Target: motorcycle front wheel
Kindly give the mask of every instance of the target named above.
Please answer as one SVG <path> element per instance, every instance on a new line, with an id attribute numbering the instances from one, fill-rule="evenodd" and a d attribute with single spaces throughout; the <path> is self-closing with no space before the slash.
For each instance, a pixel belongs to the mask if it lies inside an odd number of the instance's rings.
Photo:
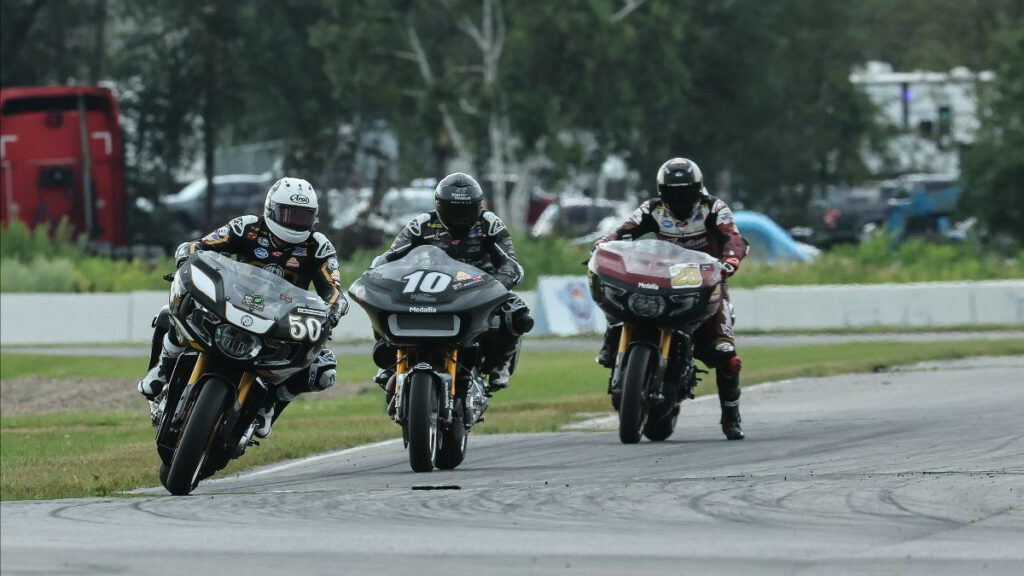
<path id="1" fill-rule="evenodd" d="M 196 484 L 201 469 L 207 455 L 211 440 L 219 422 L 226 402 L 231 394 L 231 386 L 219 378 L 209 378 L 204 385 L 187 420 L 167 473 L 164 486 L 172 495 L 188 495 Z"/>
<path id="2" fill-rule="evenodd" d="M 619 433 L 621 442 L 626 444 L 639 443 L 647 418 L 647 410 L 645 396 L 653 351 L 644 345 L 632 347 L 623 358 L 626 366 L 622 384 L 622 394 L 619 414 L 620 418 Z"/>
<path id="3" fill-rule="evenodd" d="M 408 385 L 408 415 L 405 426 L 408 439 L 408 450 L 410 465 L 414 472 L 428 472 L 433 470 L 437 461 L 438 435 L 438 418 L 439 406 L 438 389 L 434 382 L 434 378 L 427 372 L 413 372 Z"/>

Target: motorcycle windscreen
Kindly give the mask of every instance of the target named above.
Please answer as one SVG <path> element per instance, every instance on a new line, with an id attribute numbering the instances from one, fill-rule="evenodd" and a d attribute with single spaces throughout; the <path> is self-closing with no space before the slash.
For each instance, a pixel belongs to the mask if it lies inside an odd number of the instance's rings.
<path id="1" fill-rule="evenodd" d="M 402 258 L 396 261 L 382 265 L 368 272 L 366 276 L 375 277 L 384 282 L 395 295 L 397 301 L 411 304 L 424 303 L 450 303 L 463 292 L 483 288 L 504 292 L 504 288 L 487 273 L 471 265 L 456 260 L 450 257 L 440 248 L 428 245 L 415 248 Z"/>
<path id="2" fill-rule="evenodd" d="M 668 242 L 657 240 L 639 240 L 634 242 L 624 241 L 609 242 L 601 245 L 601 249 L 620 256 L 626 273 L 630 276 L 663 279 L 670 282 L 679 277 L 682 271 L 691 269 L 699 271 L 697 276 L 702 280 L 693 280 L 690 285 L 712 284 L 718 282 L 717 260 L 706 253 L 690 250 Z"/>
<path id="3" fill-rule="evenodd" d="M 234 307 L 265 319 L 275 319 L 287 314 L 297 305 L 315 311 L 317 315 L 326 315 L 327 307 L 317 295 L 297 287 L 281 277 L 258 267 L 236 261 L 214 252 L 202 252 L 199 257 L 219 270 L 223 280 L 225 296 Z"/>

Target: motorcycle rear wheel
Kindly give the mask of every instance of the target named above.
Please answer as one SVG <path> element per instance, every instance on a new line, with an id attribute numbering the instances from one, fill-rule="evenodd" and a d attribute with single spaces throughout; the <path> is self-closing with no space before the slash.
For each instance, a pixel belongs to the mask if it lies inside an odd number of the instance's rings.
<path id="1" fill-rule="evenodd" d="M 643 430 L 643 435 L 652 441 L 664 441 L 672 435 L 678 419 L 679 411 L 679 407 L 675 405 L 667 415 L 657 411 L 652 411 Z"/>
<path id="2" fill-rule="evenodd" d="M 626 364 L 625 374 L 623 378 L 620 411 L 619 437 L 621 442 L 627 444 L 638 443 L 647 421 L 647 409 L 645 396 L 650 370 L 652 352 L 647 346 L 635 346 L 628 351 L 623 360 Z"/>
<path id="3" fill-rule="evenodd" d="M 451 470 L 457 467 L 465 458 L 468 440 L 468 432 L 465 427 L 461 410 L 461 406 L 457 406 L 450 428 L 442 433 L 441 444 L 437 454 L 436 467 L 442 470 Z"/>
<path id="4" fill-rule="evenodd" d="M 410 465 L 414 472 L 428 472 L 433 470 L 437 461 L 437 452 L 439 442 L 438 431 L 439 393 L 432 376 L 425 372 L 413 372 L 408 385 L 408 414 L 405 425 L 408 438 L 408 450 Z"/>
<path id="5" fill-rule="evenodd" d="M 165 488 L 173 495 L 188 495 L 195 486 L 209 449 L 211 440 L 223 413 L 223 409 L 231 391 L 230 385 L 218 378 L 210 378 L 205 382 L 187 421 L 179 443 L 174 453 L 164 484 Z"/>

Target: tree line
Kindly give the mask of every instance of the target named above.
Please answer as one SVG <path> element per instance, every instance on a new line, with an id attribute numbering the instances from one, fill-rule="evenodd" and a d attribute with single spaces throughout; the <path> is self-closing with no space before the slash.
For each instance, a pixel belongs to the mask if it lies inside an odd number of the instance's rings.
<path id="1" fill-rule="evenodd" d="M 204 157 L 211 171 L 216 146 L 283 139 L 288 143 L 284 170 L 307 177 L 321 188 L 365 185 L 386 186 L 462 168 L 490 181 L 496 205 L 515 223 L 524 217 L 528 192 L 536 186 L 555 187 L 573 176 L 596 173 L 608 154 L 620 155 L 641 176 L 640 187 L 651 192 L 654 169 L 668 157 L 684 155 L 700 162 L 713 190 L 723 190 L 788 224 L 800 223 L 810 202 L 828 186 L 868 178 L 860 152 L 880 146 L 885 134 L 874 125 L 872 104 L 847 81 L 851 68 L 872 59 L 890 62 L 898 70 L 994 69 L 1000 76 L 985 97 L 979 141 L 964 157 L 964 177 L 973 203 L 998 198 L 1013 206 L 978 212 L 991 226 L 1007 229 L 1023 240 L 1024 100 L 1019 81 L 1024 67 L 1024 6 L 1018 0 L 819 0 L 559 0 L 247 0 L 2 0 L 2 85 L 114 82 L 129 126 L 128 179 L 137 193 L 153 197 L 176 189 L 175 174 Z M 392 163 L 369 136 L 384 130 L 396 137 L 401 153 Z M 383 159 L 372 174 L 360 173 L 354 159 L 375 154 Z"/>

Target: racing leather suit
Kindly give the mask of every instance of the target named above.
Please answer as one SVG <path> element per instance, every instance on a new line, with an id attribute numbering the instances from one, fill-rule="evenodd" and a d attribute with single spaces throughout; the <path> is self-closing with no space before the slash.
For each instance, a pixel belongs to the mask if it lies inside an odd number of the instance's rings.
<path id="1" fill-rule="evenodd" d="M 247 215 L 236 218 L 199 240 L 183 242 L 176 250 L 175 257 L 179 264 L 197 251 L 214 251 L 232 256 L 238 261 L 258 267 L 282 277 L 301 289 L 308 289 L 310 282 L 329 309 L 324 329 L 331 330 L 348 310 L 348 302 L 342 290 L 335 248 L 323 234 L 314 231 L 305 242 L 297 244 L 284 244 L 271 233 L 261 216 Z M 324 348 L 310 366 L 308 371 L 299 371 L 278 386 L 276 418 L 288 403 L 302 393 L 323 390 L 333 385 L 336 372 L 336 360 L 334 352 Z M 174 330 L 162 336 L 158 327 L 154 338 L 163 337 L 164 359 L 175 360 L 183 349 Z"/>
<path id="2" fill-rule="evenodd" d="M 695 204 L 687 219 L 676 218 L 658 198 L 644 202 L 613 232 L 602 238 L 598 243 L 615 240 L 634 240 L 648 233 L 655 233 L 660 240 L 671 242 L 685 248 L 706 253 L 718 259 L 735 258 L 740 261 L 747 255 L 747 243 L 738 230 L 731 210 L 724 201 L 705 193 Z M 706 365 L 715 367 L 717 388 L 725 420 L 727 408 L 734 408 L 738 420 L 738 404 L 741 393 L 739 375 L 742 364 L 735 347 L 733 328 L 733 308 L 729 300 L 727 280 L 722 279 L 722 304 L 716 314 L 700 326 L 694 335 L 695 356 Z M 613 340 L 617 343 L 621 324 L 611 328 L 614 319 L 610 318 L 606 341 Z"/>
<path id="3" fill-rule="evenodd" d="M 432 245 L 444 250 L 451 258 L 478 268 L 492 276 L 510 290 L 520 283 L 524 275 L 523 269 L 515 258 L 515 252 L 509 231 L 501 219 L 492 212 L 484 210 L 463 239 L 453 237 L 434 211 L 417 216 L 402 229 L 388 250 L 374 259 L 371 268 L 400 259 L 417 246 Z M 514 358 L 518 349 L 522 334 L 532 328 L 532 317 L 526 327 L 521 326 L 518 331 L 514 319 L 528 317 L 529 311 L 522 299 L 510 292 L 510 299 L 498 311 L 504 313 L 501 325 L 501 330 L 483 338 L 481 342 L 484 350 L 484 371 L 494 371 L 504 367 L 514 371 Z"/>

